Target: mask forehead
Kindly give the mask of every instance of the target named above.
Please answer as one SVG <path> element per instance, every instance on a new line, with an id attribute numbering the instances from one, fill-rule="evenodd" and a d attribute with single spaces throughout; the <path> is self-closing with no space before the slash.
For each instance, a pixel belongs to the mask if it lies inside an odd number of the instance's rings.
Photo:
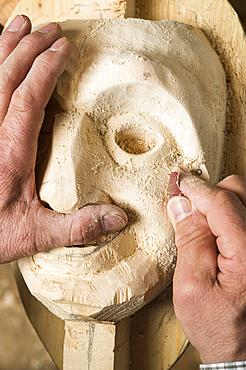
<path id="1" fill-rule="evenodd" d="M 162 117 L 166 113 L 170 116 L 177 116 L 177 124 L 172 124 L 172 129 L 179 144 L 183 149 L 186 162 L 192 162 L 196 156 L 196 165 L 204 161 L 203 156 L 198 154 L 203 152 L 212 153 L 212 156 L 207 155 L 206 162 L 212 181 L 217 179 L 219 171 L 219 164 L 221 160 L 224 134 L 223 130 L 225 126 L 220 124 L 222 116 L 225 112 L 226 89 L 224 72 L 218 57 L 201 31 L 180 23 L 167 21 L 153 22 L 136 19 L 134 20 L 122 20 L 78 22 L 77 27 L 78 31 L 69 32 L 69 24 L 64 25 L 67 34 L 72 40 L 76 40 L 79 49 L 78 66 L 74 69 L 74 63 L 70 64 L 73 71 L 69 76 L 73 75 L 74 84 L 64 78 L 60 80 L 58 87 L 58 98 L 67 106 L 83 109 L 89 113 L 99 97 L 115 86 L 143 83 L 146 89 L 151 85 L 156 91 L 161 88 L 168 94 L 174 97 L 173 104 L 164 104 L 168 100 L 163 96 L 159 98 L 163 110 L 156 109 Z M 192 136 L 199 136 L 200 148 L 195 145 L 184 145 L 183 136 L 189 136 L 192 129 Z M 182 126 L 183 135 L 180 135 L 180 129 L 178 111 L 183 115 L 191 117 L 192 125 L 188 124 L 186 119 Z M 178 104 L 183 109 L 176 109 Z M 146 96 L 150 95 L 147 89 Z M 149 101 L 152 105 L 151 95 Z M 169 119 L 165 122 L 168 126 Z"/>

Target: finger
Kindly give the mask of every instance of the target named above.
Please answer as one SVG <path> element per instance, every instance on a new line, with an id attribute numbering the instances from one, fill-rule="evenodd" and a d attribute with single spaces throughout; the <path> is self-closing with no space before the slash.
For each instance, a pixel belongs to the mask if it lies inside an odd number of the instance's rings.
<path id="1" fill-rule="evenodd" d="M 35 32 L 22 38 L 16 47 L 0 66 L 0 98 L 1 103 L 0 108 L 0 123 L 2 122 L 7 112 L 10 102 L 12 96 L 17 87 L 22 83 L 38 55 L 43 52 L 53 44 L 61 35 L 61 28 L 56 23 L 52 23 L 45 26 L 38 31 Z"/>
<path id="2" fill-rule="evenodd" d="M 38 250 L 35 252 L 43 251 L 47 251 L 54 248 L 69 246 L 82 246 L 92 242 L 94 242 L 104 235 L 117 232 L 123 229 L 126 225 L 128 221 L 127 216 L 123 210 L 116 206 L 112 205 L 97 205 L 93 206 L 87 206 L 72 214 L 63 215 L 42 207 L 38 214 L 36 226 L 37 230 L 37 234 L 35 244 Z"/>
<path id="3" fill-rule="evenodd" d="M 19 163 L 23 168 L 23 162 L 31 166 L 35 166 L 38 138 L 44 115 L 44 110 L 50 98 L 56 84 L 58 78 L 64 70 L 66 65 L 69 52 L 69 41 L 65 38 L 60 38 L 47 50 L 37 57 L 33 65 L 26 78 L 14 93 L 12 97 L 8 112 L 2 125 L 2 129 L 8 132 L 9 136 L 14 138 L 18 145 L 19 151 L 15 148 L 19 154 L 16 160 L 16 167 Z"/>
<path id="4" fill-rule="evenodd" d="M 231 175 L 219 182 L 216 186 L 220 188 L 228 190 L 234 192 L 239 198 L 244 205 L 245 207 L 246 205 L 246 180 L 244 177 L 235 175 Z"/>
<path id="5" fill-rule="evenodd" d="M 216 187 L 212 187 L 202 180 L 190 175 L 182 174 L 180 185 L 182 191 L 190 200 L 195 208 L 207 217 L 208 224 L 212 232 L 217 238 L 217 243 L 219 250 L 225 258 L 231 258 L 235 256 L 241 257 L 245 256 L 245 251 L 246 239 L 245 235 L 246 221 L 246 210 L 242 203 L 235 193 Z"/>
<path id="6" fill-rule="evenodd" d="M 206 219 L 199 211 L 192 209 L 192 206 L 189 200 L 184 197 L 174 197 L 170 200 L 169 200 L 167 208 L 169 217 L 175 229 L 175 238 L 177 249 L 177 263 L 175 275 L 176 281 L 185 281 L 191 283 L 195 281 L 203 282 L 206 281 L 214 282 L 216 280 L 217 272 L 217 251 L 216 240 L 210 230 Z"/>
<path id="7" fill-rule="evenodd" d="M 17 15 L 13 20 L 7 28 L 1 35 L 0 38 L 0 63 L 1 65 L 16 47 L 22 38 L 31 32 L 31 23 L 28 17 L 27 17 L 23 15 Z"/>

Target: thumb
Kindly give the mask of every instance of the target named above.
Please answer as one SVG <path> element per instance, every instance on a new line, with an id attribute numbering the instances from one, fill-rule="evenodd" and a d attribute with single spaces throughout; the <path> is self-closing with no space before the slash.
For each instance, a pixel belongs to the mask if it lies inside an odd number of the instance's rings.
<path id="1" fill-rule="evenodd" d="M 127 225 L 128 219 L 126 213 L 118 207 L 113 205 L 89 205 L 71 214 L 62 214 L 43 207 L 39 213 L 39 217 L 37 221 L 36 244 L 38 247 L 38 252 L 43 251 L 47 251 L 57 247 L 74 246 L 81 246 L 96 241 L 101 237 L 108 234 L 119 232 Z"/>
<path id="2" fill-rule="evenodd" d="M 177 249 L 177 262 L 174 280 L 174 284 L 182 289 L 183 289 L 185 283 L 192 289 L 193 284 L 199 283 L 210 280 L 216 280 L 217 272 L 217 251 L 216 240 L 209 227 L 205 216 L 193 208 L 191 203 L 187 198 L 180 196 L 176 196 L 169 200 L 167 208 L 169 218 L 175 230 L 175 238 Z"/>

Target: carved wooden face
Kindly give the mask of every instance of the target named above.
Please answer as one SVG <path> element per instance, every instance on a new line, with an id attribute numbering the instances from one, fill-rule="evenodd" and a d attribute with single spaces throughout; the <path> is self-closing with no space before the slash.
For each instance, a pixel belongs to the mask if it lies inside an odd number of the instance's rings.
<path id="1" fill-rule="evenodd" d="M 69 212 L 87 204 L 111 202 L 121 207 L 128 213 L 130 222 L 126 229 L 103 245 L 58 249 L 21 260 L 19 264 L 24 277 L 32 293 L 57 315 L 65 318 L 89 316 L 105 320 L 117 320 L 133 313 L 156 296 L 170 283 L 175 264 L 175 248 L 172 229 L 166 215 L 167 192 L 169 173 L 181 164 L 207 177 L 207 169 L 213 182 L 218 178 L 223 147 L 226 101 L 226 89 L 224 72 L 217 55 L 201 32 L 185 25 L 170 21 L 154 22 L 129 19 L 130 20 L 68 22 L 62 26 L 74 45 L 68 69 L 58 82 L 56 97 L 63 109 L 56 117 L 53 129 L 49 159 L 41 185 L 40 196 L 56 211 Z"/>

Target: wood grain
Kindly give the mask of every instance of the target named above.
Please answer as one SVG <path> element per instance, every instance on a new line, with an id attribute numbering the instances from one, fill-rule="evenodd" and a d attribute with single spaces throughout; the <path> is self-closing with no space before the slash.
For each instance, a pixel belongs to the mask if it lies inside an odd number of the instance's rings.
<path id="1" fill-rule="evenodd" d="M 98 370 L 165 370 L 170 369 L 172 365 L 181 355 L 187 346 L 187 342 L 180 326 L 175 317 L 172 302 L 172 288 L 167 289 L 165 293 L 141 310 L 130 319 L 126 319 L 116 324 L 107 322 L 98 322 L 94 320 L 86 321 L 71 321 L 61 320 L 50 312 L 35 298 L 31 295 L 18 268 L 17 263 L 12 263 L 20 296 L 26 312 L 32 324 L 40 338 L 59 370 L 79 370 L 83 369 Z"/>
<path id="2" fill-rule="evenodd" d="M 35 24 L 39 24 L 51 21 L 63 21 L 68 19 L 104 19 L 113 18 L 134 17 L 135 13 L 135 0 L 102 0 L 98 1 L 82 0 L 78 1 L 72 0 L 68 0 L 64 1 L 58 0 L 49 1 L 45 0 L 31 1 L 29 0 L 13 1 L 13 4 L 8 5 L 8 9 L 4 13 L 6 22 L 7 18 L 7 12 L 12 8 L 12 13 L 9 20 L 18 14 L 24 14 L 30 17 L 31 21 Z M 0 0 L 0 6 L 2 1 Z M 16 7 L 14 8 L 15 3 Z"/>
<path id="3" fill-rule="evenodd" d="M 201 28 L 206 34 L 220 56 L 227 74 L 228 88 L 228 104 L 226 137 L 222 176 L 234 173 L 246 175 L 246 56 L 245 52 L 246 46 L 245 36 L 237 15 L 227 0 L 158 0 L 136 0 L 137 17 L 151 19 L 174 19 Z M 178 325 L 172 310 L 171 299 L 163 301 L 158 299 L 140 311 L 132 318 L 131 325 L 130 346 L 131 370 L 166 370 L 170 368 L 182 351 L 186 342 L 181 330 Z M 24 301 L 25 306 L 34 326 L 44 342 L 60 369 L 62 369 L 63 353 L 59 343 L 64 334 L 63 328 L 62 334 L 57 336 L 54 331 L 47 329 L 53 325 L 49 320 L 58 320 L 52 317 L 46 312 L 45 316 L 34 315 L 35 310 L 30 302 L 34 299 L 26 292 L 26 297 Z M 59 347 L 55 348 L 54 344 L 48 346 L 47 343 L 54 342 Z M 157 346 L 158 356 L 154 350 Z M 19 289 L 22 296 L 23 288 Z M 4 13 L 0 12 L 3 20 Z M 92 367 L 91 370 L 99 370 Z M 6 4 L 5 9 L 10 5 Z"/>
<path id="4" fill-rule="evenodd" d="M 246 41 L 245 34 L 240 22 L 237 14 L 227 0 L 217 0 L 216 2 L 209 0 L 201 0 L 197 1 L 187 0 L 136 0 L 137 17 L 155 20 L 164 19 L 176 20 L 199 28 L 203 30 L 219 55 L 227 75 L 228 104 L 227 115 L 227 122 L 225 134 L 225 141 L 223 163 L 222 178 L 232 173 L 246 176 L 246 91 L 245 87 L 246 79 Z"/>
<path id="5" fill-rule="evenodd" d="M 215 1 L 207 0 L 200 0 L 196 1 L 190 0 L 136 0 L 136 16 L 149 19 L 173 19 L 200 27 L 206 34 L 219 54 L 226 70 L 228 82 L 228 107 L 226 137 L 225 150 L 222 177 L 232 173 L 245 175 L 246 169 L 246 157 L 245 153 L 246 147 L 246 133 L 245 124 L 246 106 L 245 102 L 246 98 L 245 84 L 246 74 L 246 55 L 244 51 L 246 45 L 245 36 L 237 15 L 227 0 L 219 0 Z M 5 23 L 7 18 L 17 1 L 15 0 L 0 0 L 1 17 L 0 22 Z M 25 10 L 29 7 L 37 7 L 37 11 L 44 13 L 43 0 L 35 1 L 23 0 L 17 9 L 12 15 Z M 245 15 L 245 9 L 244 2 L 239 0 L 232 0 L 233 5 Z M 58 0 L 49 2 L 46 13 L 46 19 L 49 19 L 51 12 L 47 13 L 48 9 L 52 9 L 54 3 L 58 4 Z M 72 0 L 65 2 L 71 4 Z"/>
<path id="6" fill-rule="evenodd" d="M 0 0 L 0 24 L 5 25 L 5 24 L 11 13 L 16 5 L 18 1 L 19 0 Z"/>

